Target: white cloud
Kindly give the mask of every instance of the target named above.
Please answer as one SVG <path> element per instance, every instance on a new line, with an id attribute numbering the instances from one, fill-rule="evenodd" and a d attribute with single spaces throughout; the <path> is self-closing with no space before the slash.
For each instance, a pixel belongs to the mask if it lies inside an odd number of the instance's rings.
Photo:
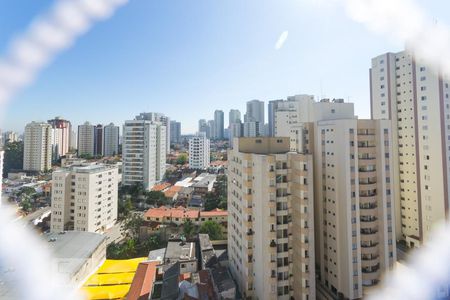
<path id="1" fill-rule="evenodd" d="M 275 45 L 275 49 L 278 50 L 280 50 L 284 45 L 288 37 L 289 32 L 287 31 L 283 31 L 285 32 L 282 32 Z"/>
<path id="2" fill-rule="evenodd" d="M 356 21 L 364 24 L 367 28 L 392 40 L 404 42 L 408 51 L 412 53 L 416 59 L 422 61 L 427 64 L 437 72 L 441 71 L 450 74 L 450 32 L 449 28 L 442 24 L 438 24 L 429 16 L 412 0 L 342 0 L 350 17 Z"/>
<path id="3" fill-rule="evenodd" d="M 72 46 L 77 38 L 88 30 L 96 21 L 110 17 L 119 6 L 126 4 L 129 0 L 58 0 L 48 13 L 37 18 L 33 21 L 27 31 L 11 42 L 7 54 L 4 58 L 0 58 L 0 105 L 4 105 L 18 92 L 22 89 L 31 84 L 40 71 L 48 65 L 58 53 Z M 4 109 L 0 106 L 0 111 Z"/>

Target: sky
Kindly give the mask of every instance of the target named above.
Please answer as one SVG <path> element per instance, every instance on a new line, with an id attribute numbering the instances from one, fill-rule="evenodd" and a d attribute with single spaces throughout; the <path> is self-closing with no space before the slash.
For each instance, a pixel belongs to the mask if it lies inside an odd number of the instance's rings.
<path id="1" fill-rule="evenodd" d="M 359 117 L 366 118 L 370 115 L 368 74 L 371 58 L 383 53 L 403 50 L 403 41 L 393 41 L 369 32 L 364 26 L 349 19 L 343 8 L 332 0 L 231 0 L 221 1 L 199 0 L 130 0 L 129 4 L 121 8 L 111 19 L 99 22 L 69 49 L 56 57 L 50 66 L 44 69 L 33 84 L 16 95 L 7 107 L 0 129 L 22 132 L 27 122 L 45 121 L 59 115 L 69 120 L 76 126 L 85 122 L 120 125 L 142 112 L 161 112 L 182 123 L 182 133 L 195 133 L 199 119 L 212 119 L 215 109 L 224 109 L 226 125 L 229 109 L 239 109 L 244 115 L 246 101 L 258 99 L 266 102 L 297 94 L 312 94 L 319 98 L 342 98 L 355 104 L 355 110 Z M 9 42 L 26 29 L 35 16 L 48 10 L 55 1 L 1 0 L 0 5 L 0 54 L 5 53 Z M 450 3 L 440 0 L 419 0 L 418 4 L 439 22 L 450 23 Z"/>

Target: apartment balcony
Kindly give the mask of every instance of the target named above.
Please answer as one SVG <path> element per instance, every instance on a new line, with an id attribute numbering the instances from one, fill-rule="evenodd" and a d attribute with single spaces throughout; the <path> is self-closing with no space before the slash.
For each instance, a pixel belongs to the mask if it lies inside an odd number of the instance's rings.
<path id="1" fill-rule="evenodd" d="M 367 248 L 371 248 L 378 247 L 378 242 L 374 242 L 370 241 L 371 242 L 365 242 L 361 241 L 361 248 L 362 248 L 361 252 L 365 251 L 363 249 Z"/>
<path id="2" fill-rule="evenodd" d="M 377 245 L 379 241 L 378 233 L 374 232 L 375 233 L 366 234 L 362 234 L 360 235 L 361 241 L 361 243 L 366 243 L 371 244 L 369 243 L 375 244 Z"/>
<path id="3" fill-rule="evenodd" d="M 365 142 L 369 142 L 369 145 L 375 142 L 375 135 L 373 134 L 358 134 L 357 137 L 358 142 L 365 143 Z"/>
<path id="4" fill-rule="evenodd" d="M 359 184 L 360 192 L 363 192 L 369 190 L 373 190 L 377 188 L 377 184 L 376 182 L 374 183 L 367 183 L 359 181 Z"/>
<path id="5" fill-rule="evenodd" d="M 372 157 L 376 157 L 376 147 L 362 147 L 358 148 L 358 153 L 361 155 L 368 155 Z"/>
<path id="6" fill-rule="evenodd" d="M 360 167 L 371 166 L 372 166 L 377 162 L 373 159 L 359 159 L 358 162 L 358 166 Z"/>
<path id="7" fill-rule="evenodd" d="M 375 221 L 379 218 L 377 218 L 378 214 L 378 209 L 376 206 L 375 208 L 365 209 L 360 209 L 360 218 L 361 222 L 370 222 Z"/>
<path id="8" fill-rule="evenodd" d="M 375 257 L 369 260 L 368 259 L 364 260 L 362 258 L 361 263 L 362 268 L 370 269 L 372 268 L 376 268 L 374 267 L 379 266 L 380 260 L 378 256 L 373 256 Z"/>

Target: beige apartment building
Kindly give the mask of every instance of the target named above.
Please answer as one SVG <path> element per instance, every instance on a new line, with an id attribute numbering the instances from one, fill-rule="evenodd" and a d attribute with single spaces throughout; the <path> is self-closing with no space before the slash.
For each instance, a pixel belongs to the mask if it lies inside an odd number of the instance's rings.
<path id="1" fill-rule="evenodd" d="M 449 82 L 446 77 L 436 74 L 422 62 L 414 58 L 410 53 L 404 51 L 397 53 L 387 53 L 372 59 L 372 66 L 370 70 L 371 94 L 371 111 L 373 119 L 384 119 L 391 120 L 393 135 L 393 154 L 392 167 L 394 174 L 392 184 L 397 194 L 396 208 L 397 232 L 398 239 L 404 239 L 411 247 L 418 246 L 427 240 L 435 223 L 444 219 L 448 216 L 449 196 L 450 123 Z"/>
<path id="2" fill-rule="evenodd" d="M 274 124 L 273 132 L 275 136 L 282 137 L 290 137 L 290 150 L 294 152 L 307 150 L 307 148 L 302 148 L 302 139 L 306 138 L 303 131 L 305 124 L 324 120 L 347 119 L 356 118 L 354 114 L 354 107 L 353 103 L 346 103 L 341 99 L 323 99 L 316 103 L 314 97 L 309 95 L 297 95 L 288 97 L 286 101 L 278 100 L 277 105 L 273 112 Z"/>
<path id="3" fill-rule="evenodd" d="M 52 126 L 46 123 L 32 122 L 26 125 L 24 135 L 24 146 L 23 169 L 27 171 L 32 171 L 43 172 L 51 169 L 52 165 Z"/>
<path id="4" fill-rule="evenodd" d="M 52 175 L 52 201 L 51 232 L 58 232 L 66 230 L 84 231 L 102 233 L 114 225 L 117 219 L 118 195 L 118 167 L 113 165 L 93 164 L 79 164 L 57 170 Z"/>
<path id="5" fill-rule="evenodd" d="M 305 95 L 291 97 L 286 101 L 278 101 L 274 114 L 274 132 L 276 136 L 288 136 L 290 141 L 290 151 L 313 154 L 314 170 L 314 181 L 315 254 L 319 281 L 318 289 L 325 291 L 332 297 L 348 299 L 358 299 L 367 294 L 373 286 L 377 285 L 384 272 L 392 268 L 396 258 L 395 241 L 394 203 L 395 191 L 391 188 L 392 172 L 391 164 L 392 156 L 391 125 L 389 121 L 358 120 L 354 113 L 353 103 L 346 103 L 341 99 L 323 99 L 316 103 L 312 97 Z M 320 292 L 319 298 L 324 295 Z"/>
<path id="6" fill-rule="evenodd" d="M 312 155 L 290 152 L 290 138 L 263 138 L 242 138 L 234 140 L 233 147 L 228 153 L 228 249 L 231 271 L 244 298 L 249 299 L 315 299 L 314 226 L 313 201 L 314 197 L 313 184 L 313 166 Z"/>
<path id="7" fill-rule="evenodd" d="M 390 121 L 378 120 L 380 121 L 349 119 L 347 120 L 333 120 L 317 122 L 314 129 L 314 170 L 316 263 L 319 269 L 318 277 L 321 285 L 327 288 L 334 296 L 346 299 L 358 299 L 369 293 L 371 288 L 379 283 L 384 273 L 393 267 L 396 257 L 394 211 L 394 192 L 391 187 L 391 180 L 393 176 L 391 165 L 392 154 Z"/>

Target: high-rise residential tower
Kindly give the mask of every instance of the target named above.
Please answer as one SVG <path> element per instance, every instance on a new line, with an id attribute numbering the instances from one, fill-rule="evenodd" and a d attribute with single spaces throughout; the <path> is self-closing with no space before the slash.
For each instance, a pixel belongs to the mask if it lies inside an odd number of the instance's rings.
<path id="1" fill-rule="evenodd" d="M 181 122 L 178 122 L 174 120 L 170 122 L 170 128 L 171 132 L 170 134 L 171 144 L 179 144 L 181 141 Z"/>
<path id="2" fill-rule="evenodd" d="M 281 103 L 285 100 L 270 100 L 268 106 L 268 128 L 267 135 L 271 137 L 275 136 L 275 112 L 276 112 L 278 107 L 278 103 Z"/>
<path id="3" fill-rule="evenodd" d="M 411 246 L 418 246 L 428 239 L 434 224 L 448 217 L 449 206 L 450 136 L 450 91 L 448 77 L 444 74 L 437 74 L 423 62 L 417 59 L 410 53 L 403 51 L 398 53 L 387 53 L 372 59 L 372 66 L 370 70 L 371 96 L 371 113 L 373 119 L 384 119 L 391 120 L 393 135 L 393 145 L 394 149 L 392 167 L 394 174 L 392 184 L 397 193 L 396 209 L 397 231 L 398 238 L 404 240 Z"/>
<path id="4" fill-rule="evenodd" d="M 111 124 L 105 126 L 103 132 L 103 146 L 104 156 L 108 157 L 118 155 L 119 153 L 119 126 L 115 126 L 113 123 L 109 123 Z"/>
<path id="5" fill-rule="evenodd" d="M 161 113 L 149 112 L 151 113 L 142 113 L 134 118 L 137 120 L 145 120 L 149 121 L 158 122 L 165 126 L 166 130 L 166 135 L 165 139 L 166 143 L 165 150 L 166 148 L 166 153 L 170 153 L 170 139 L 171 141 L 170 134 L 171 133 L 170 126 L 170 118 Z"/>
<path id="6" fill-rule="evenodd" d="M 52 197 L 51 232 L 59 232 L 67 230 L 84 231 L 102 233 L 113 226 L 117 220 L 118 192 L 118 166 L 98 164 L 88 164 L 84 165 L 74 165 L 67 168 L 62 168 L 52 173 Z"/>
<path id="7" fill-rule="evenodd" d="M 221 110 L 216 110 L 214 113 L 214 138 L 219 140 L 223 140 L 224 138 L 224 112 Z"/>
<path id="8" fill-rule="evenodd" d="M 258 122 L 261 124 L 265 124 L 265 117 L 264 102 L 262 101 L 256 100 L 252 100 L 247 102 L 247 108 L 246 113 L 244 117 L 244 121 L 247 122 Z"/>
<path id="9" fill-rule="evenodd" d="M 94 156 L 99 157 L 103 156 L 103 151 L 104 153 L 103 146 L 103 140 L 104 136 L 103 129 L 104 131 L 103 125 L 99 124 L 94 127 L 95 131 L 94 132 Z"/>
<path id="10" fill-rule="evenodd" d="M 243 125 L 240 121 L 235 123 L 230 124 L 229 133 L 229 138 L 230 148 L 233 148 L 233 143 L 235 138 L 238 138 L 243 136 Z"/>
<path id="11" fill-rule="evenodd" d="M 207 134 L 208 139 L 209 137 L 207 133 L 207 130 L 208 124 L 206 120 L 204 119 L 200 119 L 198 123 L 198 132 L 205 132 L 203 133 Z"/>
<path id="12" fill-rule="evenodd" d="M 367 294 L 368 290 L 377 285 L 385 272 L 392 269 L 396 261 L 396 254 L 394 200 L 394 192 L 392 185 L 393 170 L 391 165 L 392 157 L 391 128 L 389 121 L 346 119 L 321 121 L 311 125 L 307 130 L 309 152 L 314 154 L 315 233 L 316 264 L 318 268 L 318 278 L 321 286 L 329 290 L 335 297 L 345 299 L 360 299 Z"/>
<path id="13" fill-rule="evenodd" d="M 83 156 L 85 155 L 90 156 L 94 156 L 95 148 L 95 134 L 96 130 L 95 126 L 89 123 L 90 122 L 86 122 L 82 125 L 78 125 L 78 156 Z"/>
<path id="14" fill-rule="evenodd" d="M 236 109 L 231 109 L 229 112 L 229 128 L 231 128 L 231 125 L 236 123 L 240 123 L 242 122 L 241 115 L 240 111 Z"/>
<path id="15" fill-rule="evenodd" d="M 26 125 L 24 135 L 24 146 L 23 169 L 29 171 L 33 171 L 42 172 L 51 170 L 52 162 L 52 126 L 46 123 L 33 122 Z"/>
<path id="16" fill-rule="evenodd" d="M 354 114 L 354 107 L 352 103 L 346 103 L 341 99 L 324 99 L 316 103 L 312 96 L 300 95 L 279 103 L 275 115 L 275 135 L 282 137 L 288 136 L 290 141 L 290 150 L 295 152 L 312 153 L 314 157 L 315 233 L 316 264 L 318 268 L 319 288 L 326 289 L 337 298 L 358 299 L 366 294 L 367 289 L 378 284 L 383 272 L 392 268 L 396 258 L 395 241 L 394 202 L 395 192 L 392 188 L 392 150 L 391 127 L 389 121 L 358 120 Z"/>
<path id="17" fill-rule="evenodd" d="M 2 145 L 3 145 L 9 142 L 15 142 L 19 140 L 18 134 L 15 132 L 11 131 L 7 131 L 3 133 L 2 134 Z"/>
<path id="18" fill-rule="evenodd" d="M 123 131 L 122 154 L 123 161 L 122 184 L 127 185 L 142 184 L 145 189 L 150 190 L 157 182 L 162 180 L 164 176 L 166 168 L 166 127 L 160 122 L 136 119 L 124 122 Z"/>
<path id="19" fill-rule="evenodd" d="M 190 168 L 195 169 L 205 169 L 209 167 L 210 163 L 210 140 L 206 137 L 205 133 L 199 133 L 195 136 L 189 140 L 189 164 Z"/>
<path id="20" fill-rule="evenodd" d="M 245 138 L 235 139 L 233 149 L 228 151 L 228 252 L 230 263 L 230 269 L 244 299 L 315 299 L 314 226 L 314 213 L 313 166 L 312 155 L 290 152 L 290 143 L 288 138 L 266 138 Z"/>
<path id="21" fill-rule="evenodd" d="M 216 137 L 216 128 L 215 121 L 213 120 L 208 120 L 207 125 L 207 137 L 209 136 L 210 139 L 215 139 Z"/>
<path id="22" fill-rule="evenodd" d="M 58 160 L 61 156 L 65 156 L 69 151 L 71 143 L 72 127 L 70 121 L 63 119 L 59 117 L 55 117 L 55 118 L 47 122 L 52 126 L 53 130 L 52 136 L 53 138 L 52 144 L 53 150 L 53 160 Z"/>

